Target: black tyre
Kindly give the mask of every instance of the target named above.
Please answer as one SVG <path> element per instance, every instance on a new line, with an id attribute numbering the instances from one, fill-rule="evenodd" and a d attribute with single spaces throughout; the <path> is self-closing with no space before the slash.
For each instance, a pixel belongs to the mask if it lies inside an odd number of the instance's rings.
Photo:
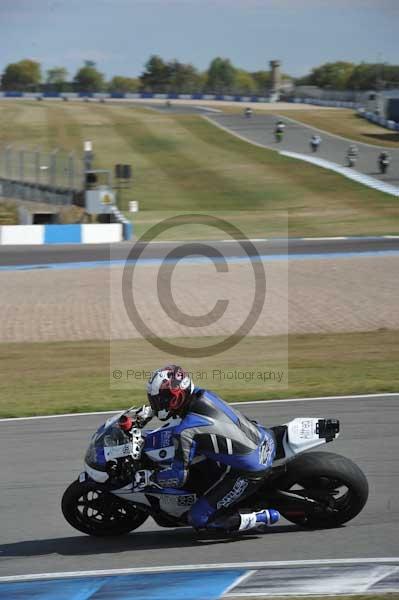
<path id="1" fill-rule="evenodd" d="M 335 527 L 347 522 L 360 513 L 368 500 L 368 483 L 364 474 L 358 466 L 349 459 L 336 454 L 324 452 L 310 452 L 299 456 L 287 464 L 288 471 L 277 483 L 278 488 L 312 498 L 318 501 L 319 507 L 315 510 L 307 512 L 301 510 L 288 512 L 282 511 L 283 516 L 290 521 L 308 528 L 326 528 Z"/>
<path id="2" fill-rule="evenodd" d="M 63 494 L 61 506 L 64 517 L 72 527 L 86 534 L 94 536 L 114 536 L 126 534 L 142 525 L 149 515 L 134 505 L 119 498 L 93 482 L 84 482 L 74 481 Z"/>

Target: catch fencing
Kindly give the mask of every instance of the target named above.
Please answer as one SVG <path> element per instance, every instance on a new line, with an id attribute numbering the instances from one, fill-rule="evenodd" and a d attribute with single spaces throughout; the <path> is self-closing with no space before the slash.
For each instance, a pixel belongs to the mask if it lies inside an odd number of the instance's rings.
<path id="1" fill-rule="evenodd" d="M 50 151 L 44 151 L 40 149 L 31 150 L 9 146 L 0 147 L 0 195 L 10 198 L 44 202 L 59 205 L 67 205 L 78 202 L 84 188 L 84 167 L 83 158 L 79 159 L 72 153 L 68 153 L 57 149 Z"/>

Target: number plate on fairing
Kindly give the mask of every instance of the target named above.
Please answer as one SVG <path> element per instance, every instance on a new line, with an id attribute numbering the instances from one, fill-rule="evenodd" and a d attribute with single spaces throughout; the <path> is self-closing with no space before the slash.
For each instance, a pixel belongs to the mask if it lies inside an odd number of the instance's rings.
<path id="1" fill-rule="evenodd" d="M 151 497 L 152 496 L 156 497 L 159 501 L 160 505 L 160 509 L 166 513 L 175 516 L 179 516 L 183 514 L 189 510 L 196 500 L 196 494 L 180 494 L 182 495 L 168 494 L 167 493 L 161 494 L 151 493 Z"/>
<path id="2" fill-rule="evenodd" d="M 287 434 L 283 440 L 283 444 L 286 458 L 293 456 L 308 449 L 324 444 L 327 441 L 319 436 L 319 424 L 320 418 L 312 418 L 297 418 L 286 424 L 287 428 Z"/>

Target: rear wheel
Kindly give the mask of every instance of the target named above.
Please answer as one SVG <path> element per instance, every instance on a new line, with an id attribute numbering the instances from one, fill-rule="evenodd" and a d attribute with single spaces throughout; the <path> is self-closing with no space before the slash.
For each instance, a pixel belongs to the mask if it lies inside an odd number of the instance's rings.
<path id="1" fill-rule="evenodd" d="M 112 494 L 94 482 L 83 482 L 75 481 L 68 487 L 64 493 L 61 506 L 64 517 L 72 527 L 86 534 L 97 536 L 113 536 L 126 534 L 143 524 L 149 515 L 134 505 Z"/>
<path id="2" fill-rule="evenodd" d="M 277 483 L 278 489 L 290 492 L 313 499 L 317 501 L 317 507 L 308 510 L 304 509 L 281 511 L 284 517 L 291 522 L 310 528 L 336 527 L 352 519 L 361 512 L 368 498 L 368 483 L 364 474 L 358 466 L 349 459 L 332 453 L 322 452 L 310 452 L 299 456 L 287 464 L 288 471 Z"/>

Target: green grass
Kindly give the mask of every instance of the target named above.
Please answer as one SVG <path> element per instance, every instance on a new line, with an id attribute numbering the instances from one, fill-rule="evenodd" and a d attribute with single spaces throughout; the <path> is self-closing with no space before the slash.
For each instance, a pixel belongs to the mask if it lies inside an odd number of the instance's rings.
<path id="1" fill-rule="evenodd" d="M 84 140 L 93 141 L 96 168 L 111 168 L 117 163 L 128 163 L 133 166 L 134 178 L 132 187 L 121 194 L 125 209 L 129 200 L 139 200 L 140 212 L 132 216 L 138 233 L 159 219 L 159 211 L 217 211 L 220 216 L 233 219 L 250 237 L 284 236 L 288 233 L 292 236 L 376 235 L 399 233 L 399 205 L 395 198 L 360 185 L 336 174 L 280 155 L 273 151 L 256 147 L 224 132 L 197 116 L 158 113 L 129 105 L 71 102 L 67 103 L 3 101 L 0 106 L 0 135 L 3 142 L 32 148 L 39 144 L 43 149 L 58 147 L 81 154 Z M 195 233 L 186 230 L 183 237 L 212 237 L 210 231 Z M 174 236 L 169 231 L 163 238 Z M 175 238 L 182 238 L 179 231 Z"/>
<path id="2" fill-rule="evenodd" d="M 288 337 L 288 370 L 287 365 L 287 337 L 249 337 L 226 353 L 211 358 L 186 360 L 171 356 L 166 359 L 165 354 L 157 350 L 144 340 L 118 341 L 112 343 L 111 363 L 109 342 L 0 343 L 0 417 L 7 417 L 114 409 L 145 402 L 144 386 L 148 371 L 159 366 L 169 359 L 181 362 L 192 372 L 198 385 L 213 389 L 229 401 L 237 401 L 308 396 L 353 394 L 397 391 L 399 387 L 399 331 L 377 331 L 368 333 L 292 335 Z M 213 371 L 228 372 L 235 369 L 241 373 L 255 372 L 255 377 L 247 381 L 224 379 Z M 259 379 L 256 374 L 275 370 L 283 371 L 282 384 L 276 381 Z M 111 384 L 111 372 L 118 367 L 124 375 L 123 379 Z M 188 345 L 199 340 L 175 340 Z M 204 341 L 213 343 L 218 340 L 212 338 Z"/>
<path id="3" fill-rule="evenodd" d="M 357 141 L 378 146 L 379 147 L 384 146 L 394 148 L 399 148 L 399 133 L 388 130 L 382 127 L 369 122 L 365 119 L 358 116 L 353 110 L 343 109 L 337 109 L 321 110 L 316 108 L 313 110 L 288 110 L 278 111 L 279 114 L 293 119 L 334 134 Z"/>

